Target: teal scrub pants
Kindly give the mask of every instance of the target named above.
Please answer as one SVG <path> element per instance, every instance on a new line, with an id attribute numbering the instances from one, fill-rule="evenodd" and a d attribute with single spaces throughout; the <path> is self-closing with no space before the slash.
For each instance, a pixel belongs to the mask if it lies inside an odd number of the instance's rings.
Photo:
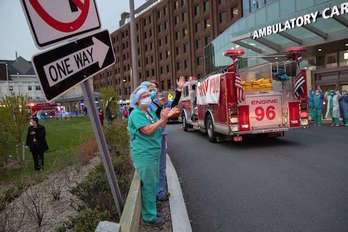
<path id="1" fill-rule="evenodd" d="M 315 112 L 316 111 L 312 108 L 309 108 L 310 116 L 311 116 L 311 120 L 314 121 L 315 115 L 314 111 Z"/>
<path id="2" fill-rule="evenodd" d="M 343 119 L 344 121 L 344 125 L 347 126 L 348 126 L 348 117 Z"/>
<path id="3" fill-rule="evenodd" d="M 333 124 L 337 126 L 337 125 L 341 125 L 340 124 L 339 118 L 333 117 L 332 120 Z"/>
<path id="4" fill-rule="evenodd" d="M 156 196 L 158 188 L 159 178 L 159 160 L 143 163 L 140 165 L 135 164 L 137 172 L 141 180 L 141 184 L 142 184 L 141 188 L 142 206 L 142 216 L 144 221 L 149 222 L 156 220 L 157 216 L 156 200 Z"/>
<path id="5" fill-rule="evenodd" d="M 333 113 L 334 112 L 330 111 L 330 115 L 332 119 L 332 124 L 336 126 L 340 124 L 339 118 L 335 117 L 333 117 Z"/>
<path id="6" fill-rule="evenodd" d="M 323 112 L 319 109 L 314 109 L 314 120 L 316 125 L 319 126 L 321 125 L 322 113 Z"/>

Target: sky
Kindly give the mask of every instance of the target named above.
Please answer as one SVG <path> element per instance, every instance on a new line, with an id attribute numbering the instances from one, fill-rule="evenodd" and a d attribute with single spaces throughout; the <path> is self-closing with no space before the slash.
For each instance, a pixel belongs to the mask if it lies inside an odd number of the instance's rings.
<path id="1" fill-rule="evenodd" d="M 33 39 L 22 8 L 20 2 L 22 0 L 0 0 L 0 60 L 14 60 L 16 51 L 17 51 L 18 55 L 23 57 L 29 61 L 33 55 L 40 52 L 35 46 Z M 108 29 L 110 33 L 117 29 L 120 18 L 122 12 L 129 11 L 129 0 L 96 0 L 99 13 L 103 29 Z M 136 8 L 145 2 L 145 0 L 134 0 Z M 52 2 L 57 0 L 48 0 Z M 58 0 L 61 1 L 69 1 L 67 0 Z"/>

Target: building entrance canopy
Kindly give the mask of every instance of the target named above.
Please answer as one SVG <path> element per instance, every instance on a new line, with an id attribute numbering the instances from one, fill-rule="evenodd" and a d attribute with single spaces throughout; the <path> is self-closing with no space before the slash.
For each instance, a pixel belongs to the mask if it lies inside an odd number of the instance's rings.
<path id="1" fill-rule="evenodd" d="M 348 1 L 336 0 L 295 0 L 291 1 L 287 0 L 280 0 L 274 2 L 241 19 L 228 28 L 227 30 L 214 40 L 205 48 L 205 57 L 206 73 L 209 73 L 219 68 L 230 64 L 231 60 L 227 57 L 223 57 L 223 52 L 228 49 L 242 48 L 245 52 L 245 57 L 255 57 L 245 61 L 244 65 L 251 66 L 266 62 L 270 58 L 260 58 L 279 54 L 285 54 L 287 48 L 295 46 L 309 47 L 341 40 L 348 39 Z"/>

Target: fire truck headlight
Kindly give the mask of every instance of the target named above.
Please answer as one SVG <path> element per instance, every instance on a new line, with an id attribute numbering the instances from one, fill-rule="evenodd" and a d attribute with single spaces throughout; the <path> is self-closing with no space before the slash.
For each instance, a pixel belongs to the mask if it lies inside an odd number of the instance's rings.
<path id="1" fill-rule="evenodd" d="M 243 124 L 240 126 L 244 129 L 250 128 L 249 127 L 249 125 L 247 124 Z"/>

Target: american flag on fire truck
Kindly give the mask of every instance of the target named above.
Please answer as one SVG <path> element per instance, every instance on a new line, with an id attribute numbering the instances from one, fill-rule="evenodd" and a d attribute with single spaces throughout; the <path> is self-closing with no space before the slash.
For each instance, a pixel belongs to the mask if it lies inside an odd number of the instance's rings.
<path id="1" fill-rule="evenodd" d="M 236 73 L 235 82 L 235 86 L 237 90 L 237 101 L 238 103 L 242 103 L 245 99 L 244 90 L 243 92 L 242 83 L 240 76 L 238 63 L 238 59 L 236 59 L 235 58 L 234 63 L 236 63 Z"/>
<path id="2" fill-rule="evenodd" d="M 299 57 L 296 63 L 297 63 L 296 75 L 295 84 L 294 93 L 297 98 L 301 97 L 304 93 L 304 87 L 305 83 L 306 83 L 304 74 L 303 73 L 300 68 L 300 64 L 299 59 L 300 61 L 301 57 Z"/>

